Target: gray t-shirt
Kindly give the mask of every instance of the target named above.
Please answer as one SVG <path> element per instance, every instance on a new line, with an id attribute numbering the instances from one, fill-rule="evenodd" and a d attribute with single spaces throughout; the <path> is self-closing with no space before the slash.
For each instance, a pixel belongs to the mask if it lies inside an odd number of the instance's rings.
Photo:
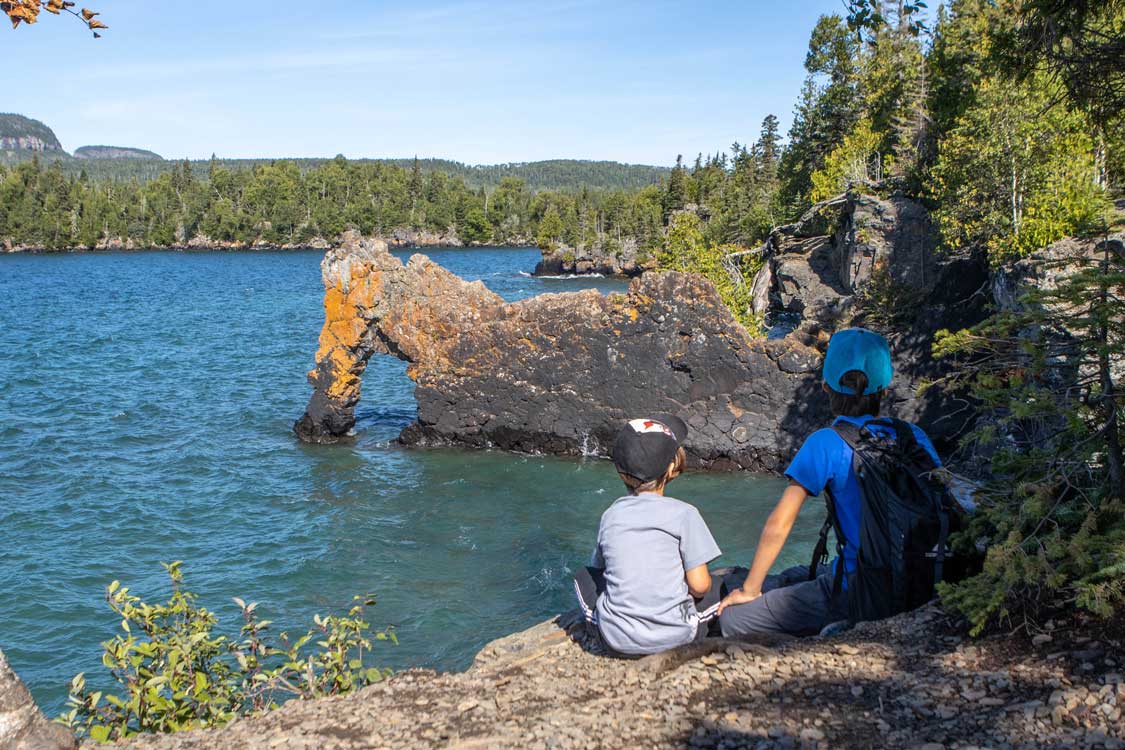
<path id="1" fill-rule="evenodd" d="M 619 498 L 603 513 L 591 565 L 605 570 L 606 589 L 598 598 L 596 610 L 598 628 L 608 645 L 621 653 L 642 654 L 659 652 L 693 641 L 698 627 L 698 615 L 685 580 L 686 571 L 716 559 L 721 552 L 697 509 L 688 503 L 653 493 L 643 493 Z"/>

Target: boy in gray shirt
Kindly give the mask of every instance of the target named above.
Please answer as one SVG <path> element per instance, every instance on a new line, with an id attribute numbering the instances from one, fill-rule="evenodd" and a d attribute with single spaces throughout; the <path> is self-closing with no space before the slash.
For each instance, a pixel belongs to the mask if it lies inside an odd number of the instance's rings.
<path id="1" fill-rule="evenodd" d="M 687 425 L 676 416 L 661 414 L 631 421 L 620 431 L 612 451 L 615 465 L 630 494 L 616 500 L 602 516 L 591 566 L 579 571 L 574 585 L 587 620 L 595 624 L 606 644 L 616 652 L 630 655 L 656 653 L 705 637 L 719 600 L 718 580 L 713 583 L 706 564 L 720 556 L 720 550 L 695 506 L 664 495 L 665 486 L 682 472 L 686 457 L 681 444 L 687 434 Z"/>

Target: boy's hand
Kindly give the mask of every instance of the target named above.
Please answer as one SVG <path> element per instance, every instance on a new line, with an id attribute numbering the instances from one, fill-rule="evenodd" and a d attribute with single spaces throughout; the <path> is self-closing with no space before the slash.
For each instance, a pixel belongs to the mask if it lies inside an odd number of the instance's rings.
<path id="1" fill-rule="evenodd" d="M 727 607 L 742 604 L 748 603 L 760 597 L 763 594 L 759 591 L 755 593 L 750 593 L 741 588 L 739 588 L 726 596 L 721 602 L 717 613 L 721 614 Z"/>

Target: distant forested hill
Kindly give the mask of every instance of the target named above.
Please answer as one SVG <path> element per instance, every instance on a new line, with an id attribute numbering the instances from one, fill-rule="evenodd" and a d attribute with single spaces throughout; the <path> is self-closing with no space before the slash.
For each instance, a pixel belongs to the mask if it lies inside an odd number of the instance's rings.
<path id="1" fill-rule="evenodd" d="M 475 166 L 442 159 L 417 159 L 422 174 L 438 172 L 460 179 L 471 188 L 495 188 L 505 176 L 521 179 L 530 190 L 635 189 L 656 184 L 670 172 L 666 167 L 625 164 L 609 161 L 570 160 L 563 159 L 533 162 Z M 95 181 L 112 180 L 146 182 L 180 167 L 181 161 L 137 158 L 127 159 L 84 160 L 53 154 L 46 158 L 58 160 L 64 174 L 75 177 L 84 170 L 89 178 Z M 255 167 L 281 161 L 294 163 L 304 173 L 332 160 L 319 158 L 273 159 L 216 159 L 216 166 L 232 172 L 251 170 Z M 414 159 L 357 159 L 348 161 L 360 164 L 385 164 L 412 170 Z M 0 152 L 0 164 L 12 165 L 31 158 L 30 152 Z M 189 164 L 194 175 L 205 179 L 211 168 L 210 160 L 190 160 Z"/>
<path id="2" fill-rule="evenodd" d="M 144 159 L 158 161 L 164 161 L 160 155 L 148 150 L 130 147 L 126 147 L 99 145 L 90 145 L 80 147 L 74 151 L 73 158 L 80 159 Z"/>

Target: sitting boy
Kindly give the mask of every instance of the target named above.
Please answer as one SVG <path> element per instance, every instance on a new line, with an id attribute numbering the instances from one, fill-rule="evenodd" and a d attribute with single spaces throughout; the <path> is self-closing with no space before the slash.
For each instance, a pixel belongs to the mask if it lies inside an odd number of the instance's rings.
<path id="1" fill-rule="evenodd" d="M 620 431 L 613 448 L 613 461 L 630 494 L 616 500 L 602 515 L 591 567 L 580 570 L 575 579 L 576 592 L 587 620 L 596 625 L 606 645 L 620 654 L 633 655 L 656 653 L 700 639 L 707 634 L 708 623 L 717 615 L 718 581 L 713 585 L 707 566 L 721 552 L 695 506 L 663 495 L 666 485 L 682 473 L 686 456 L 681 446 L 688 433 L 687 424 L 672 415 L 659 414 L 647 419 L 633 419 Z"/>
<path id="2" fill-rule="evenodd" d="M 791 482 L 763 528 L 750 570 L 742 587 L 729 593 L 719 606 L 722 636 L 735 638 L 815 635 L 829 624 L 849 619 L 847 594 L 848 578 L 857 568 L 861 520 L 861 490 L 853 465 L 853 449 L 837 430 L 825 427 L 808 437 L 785 472 Z M 889 346 L 883 337 L 869 330 L 855 328 L 839 331 L 830 340 L 823 367 L 823 388 L 828 394 L 836 425 L 847 423 L 896 440 L 894 427 L 874 421 L 879 415 L 882 398 L 893 376 Z M 834 504 L 843 561 L 838 557 L 831 566 L 821 566 L 811 581 L 808 567 L 791 568 L 776 576 L 766 576 L 778 556 L 806 499 L 826 491 Z M 938 467 L 940 462 L 929 438 L 916 425 L 909 425 L 916 440 Z"/>

